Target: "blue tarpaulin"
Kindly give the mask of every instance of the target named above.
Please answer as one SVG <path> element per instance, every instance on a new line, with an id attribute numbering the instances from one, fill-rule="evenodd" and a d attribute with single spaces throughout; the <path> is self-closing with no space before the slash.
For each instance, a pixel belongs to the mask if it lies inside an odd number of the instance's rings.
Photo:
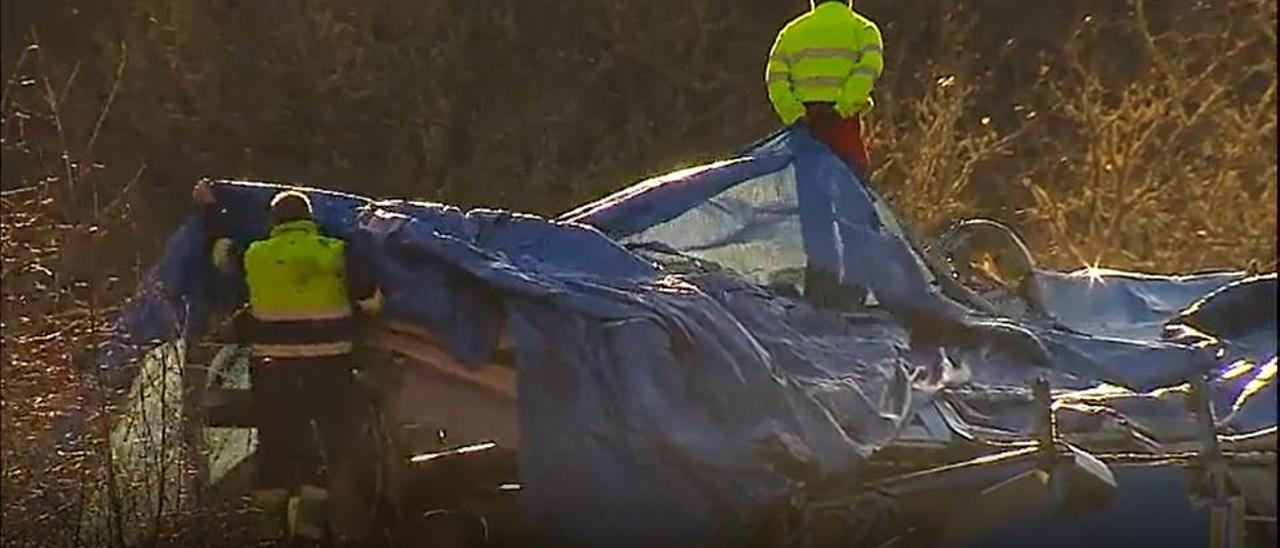
<path id="1" fill-rule="evenodd" d="M 459 362 L 472 366 L 489 362 L 503 328 L 511 335 L 519 371 L 522 501 L 535 536 L 550 545 L 736 546 L 745 543 L 753 516 L 802 484 L 853 472 L 870 453 L 889 443 L 944 378 L 959 392 L 1016 385 L 1047 374 L 1058 388 L 1087 388 L 1104 382 L 1139 394 L 1202 374 L 1218 377 L 1223 405 L 1237 405 L 1241 428 L 1275 423 L 1275 313 L 1238 328 L 1230 340 L 1170 341 L 1164 331 L 1194 301 L 1244 278 L 1241 272 L 1187 278 L 1041 273 L 1061 325 L 992 317 L 946 295 L 883 201 L 801 128 L 794 128 L 762 142 L 733 159 L 652 179 L 553 220 L 492 210 L 466 211 L 431 203 L 383 201 L 308 189 L 323 231 L 351 240 L 370 259 L 387 300 L 384 316 L 432 331 Z M 143 292 L 124 310 L 100 367 L 117 370 L 153 341 L 202 336 L 213 318 L 239 299 L 207 258 L 210 223 L 194 216 L 176 232 Z M 241 246 L 266 234 L 266 205 L 279 186 L 221 181 L 215 185 L 218 225 Z M 799 274 L 808 264 L 826 268 L 869 294 L 865 310 L 844 314 L 814 309 L 781 289 L 804 283 Z M 968 414 L 966 419 L 1017 432 L 1028 419 L 1016 412 Z M 1275 277 L 1236 285 L 1234 291 L 1274 290 Z M 670 255 L 717 267 L 680 270 L 663 259 Z M 1237 402 L 1244 391 L 1271 402 L 1269 407 Z M 913 337 L 926 323 L 938 338 Z"/>

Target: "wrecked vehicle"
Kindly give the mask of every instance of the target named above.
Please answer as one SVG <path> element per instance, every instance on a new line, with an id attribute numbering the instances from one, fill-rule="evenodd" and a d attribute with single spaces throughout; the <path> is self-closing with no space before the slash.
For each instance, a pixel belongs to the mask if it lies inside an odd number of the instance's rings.
<path id="1" fill-rule="evenodd" d="M 385 517 L 410 530 L 446 512 L 467 526 L 476 545 L 637 546 L 909 546 L 1078 545 L 1083 540 L 1132 546 L 1272 546 L 1276 539 L 1276 275 L 1229 272 L 1159 276 L 1087 268 L 1070 274 L 1039 269 L 1012 232 L 980 222 L 960 223 L 936 242 L 921 242 L 904 228 L 887 204 L 801 128 L 790 128 L 730 159 L 650 179 L 554 219 L 409 201 L 381 201 L 307 188 L 323 230 L 372 249 L 386 310 L 366 327 L 365 360 L 385 375 L 372 375 L 388 457 L 378 481 L 388 486 Z M 211 274 L 203 225 L 193 220 L 179 228 L 147 286 L 119 317 L 116 339 L 96 364 L 107 371 L 129 371 L 130 359 L 163 343 L 182 358 L 182 349 L 209 333 L 234 300 Z M 252 462 L 243 350 L 228 344 L 201 373 L 175 377 L 189 396 L 182 421 L 202 428 L 209 484 L 232 486 Z M 266 232 L 265 205 L 281 186 L 219 180 L 212 187 L 237 240 L 249 241 Z M 864 291 L 846 311 L 816 309 L 803 299 L 804 269 L 818 263 Z M 145 374 L 118 376 L 141 387 Z"/>

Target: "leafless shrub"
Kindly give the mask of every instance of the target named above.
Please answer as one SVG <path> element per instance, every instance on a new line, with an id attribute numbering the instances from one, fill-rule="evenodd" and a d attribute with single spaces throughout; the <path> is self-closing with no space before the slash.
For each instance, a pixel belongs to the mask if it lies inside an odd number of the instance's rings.
<path id="1" fill-rule="evenodd" d="M 974 70 L 971 57 L 964 51 L 967 36 L 973 32 L 973 19 L 953 20 L 944 21 L 939 55 L 911 77 L 919 79 L 926 89 L 917 100 L 904 103 L 883 99 L 870 116 L 869 141 L 879 156 L 873 159 L 875 168 L 871 178 L 886 197 L 921 233 L 932 233 L 949 221 L 973 212 L 976 206 L 970 186 L 983 162 L 1012 152 L 1012 144 L 1022 131 L 1002 132 L 994 127 L 989 117 L 977 113 L 977 94 L 981 85 L 981 75 Z M 900 55 L 897 62 L 905 65 L 908 61 Z"/>
<path id="2" fill-rule="evenodd" d="M 1057 118 L 1054 130 L 1035 136 L 1046 141 L 1051 155 L 1028 169 L 1021 181 L 1035 199 L 1026 212 L 1026 228 L 1038 238 L 1043 257 L 1052 265 L 1069 269 L 1087 264 L 1170 272 L 1236 266 L 1275 269 L 1276 133 L 1275 3 L 1244 0 L 1220 3 L 1165 23 L 1159 31 L 1151 20 L 1147 1 L 1137 0 L 1130 18 L 1117 21 L 1085 21 L 1065 48 L 1065 72 L 1044 75 L 1045 109 Z M 1124 72 L 1105 46 L 1121 39 L 1136 47 L 1138 67 Z"/>
<path id="3" fill-rule="evenodd" d="M 180 416 L 181 362 L 174 353 L 144 374 L 137 391 L 123 393 L 108 387 L 96 369 L 81 367 L 107 337 L 113 313 L 139 282 L 140 246 L 133 213 L 139 204 L 132 193 L 146 166 L 138 165 L 128 179 L 104 179 L 104 165 L 95 161 L 95 143 L 108 117 L 127 62 L 123 55 L 99 112 L 83 128 L 64 116 L 63 103 L 74 90 L 77 69 L 61 79 L 48 68 L 50 64 L 35 35 L 5 86 L 0 132 L 6 160 L 24 162 L 19 181 L 6 180 L 0 200 L 0 283 L 3 287 L 0 317 L 3 345 L 0 355 L 3 474 L 2 504 L 5 544 L 19 546 L 133 546 L 166 544 L 193 516 L 191 459 L 180 453 L 182 425 L 170 417 Z M 130 398 L 150 401 L 144 413 L 125 415 L 121 410 L 138 404 Z"/>

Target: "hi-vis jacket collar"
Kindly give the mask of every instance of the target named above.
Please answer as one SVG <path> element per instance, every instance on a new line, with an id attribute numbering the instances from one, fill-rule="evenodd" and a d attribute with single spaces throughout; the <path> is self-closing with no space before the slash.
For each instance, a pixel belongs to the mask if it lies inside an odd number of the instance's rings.
<path id="1" fill-rule="evenodd" d="M 294 220 L 276 224 L 270 231 L 270 237 L 276 237 L 284 233 L 291 232 L 304 232 L 314 234 L 319 233 L 319 228 L 315 221 L 311 220 Z"/>

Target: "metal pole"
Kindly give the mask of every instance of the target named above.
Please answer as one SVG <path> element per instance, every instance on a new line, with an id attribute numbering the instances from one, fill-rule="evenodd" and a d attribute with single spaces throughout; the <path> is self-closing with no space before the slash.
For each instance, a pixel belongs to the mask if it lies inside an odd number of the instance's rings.
<path id="1" fill-rule="evenodd" d="M 1219 441 L 1210 390 L 1204 377 L 1198 376 L 1192 379 L 1190 397 L 1194 406 L 1201 444 L 1200 459 L 1209 479 L 1211 501 L 1210 505 L 1209 548 L 1244 548 L 1243 521 L 1244 510 L 1243 501 L 1238 497 L 1230 497 L 1227 490 L 1227 469 Z"/>
<path id="2" fill-rule="evenodd" d="M 1050 386 L 1046 377 L 1042 375 L 1033 382 L 1032 390 L 1037 417 L 1037 431 L 1042 464 L 1042 468 L 1047 471 L 1052 469 L 1057 454 L 1055 442 L 1057 436 L 1052 405 Z"/>

